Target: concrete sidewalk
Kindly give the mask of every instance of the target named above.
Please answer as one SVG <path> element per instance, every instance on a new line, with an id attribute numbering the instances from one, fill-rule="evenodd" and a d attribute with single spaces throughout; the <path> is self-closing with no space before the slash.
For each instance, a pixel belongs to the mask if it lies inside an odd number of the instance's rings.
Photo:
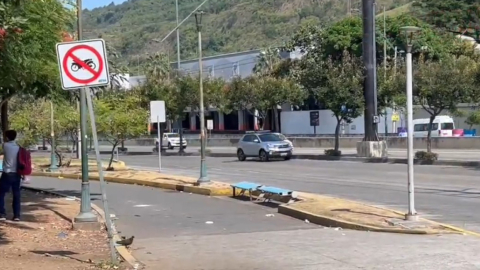
<path id="1" fill-rule="evenodd" d="M 132 249 L 134 254 L 147 265 L 146 269 L 193 270 L 232 270 L 255 269 L 268 270 L 287 269 L 310 270 L 326 269 L 347 270 L 367 269 L 371 270 L 398 269 L 447 270 L 456 269 L 463 270 L 478 269 L 480 265 L 476 257 L 480 249 L 480 241 L 476 238 L 458 235 L 428 236 L 403 235 L 362 232 L 324 228 L 277 214 L 273 208 L 226 198 L 216 198 L 176 192 L 170 192 L 146 187 L 109 183 L 107 189 L 111 211 L 119 218 L 115 222 L 122 235 L 128 236 L 132 235 L 136 236 Z M 35 177 L 32 182 L 32 186 L 52 189 L 78 196 L 81 185 L 79 181 L 72 180 Z M 97 182 L 91 182 L 92 201 L 100 205 L 99 187 Z"/>

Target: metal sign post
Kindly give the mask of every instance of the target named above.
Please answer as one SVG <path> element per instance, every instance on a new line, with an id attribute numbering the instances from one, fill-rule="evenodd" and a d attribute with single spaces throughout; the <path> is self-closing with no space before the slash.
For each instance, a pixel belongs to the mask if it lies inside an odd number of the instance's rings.
<path id="1" fill-rule="evenodd" d="M 162 169 L 161 155 L 162 149 L 162 142 L 161 133 L 160 118 L 161 117 L 157 116 L 157 127 L 158 145 L 158 156 L 159 170 L 161 173 Z"/>
<path id="2" fill-rule="evenodd" d="M 103 168 L 101 159 L 99 146 L 96 128 L 96 122 L 93 107 L 90 88 L 86 96 L 88 109 L 90 116 L 93 140 L 94 140 L 95 151 L 96 155 L 97 167 L 99 175 L 100 184 L 102 196 L 103 209 L 105 213 L 105 218 L 107 226 L 107 232 L 108 234 L 112 260 L 115 262 L 116 260 L 116 250 L 114 246 L 113 232 L 113 228 L 110 214 L 109 210 L 107 197 L 106 192 L 106 186 L 103 173 Z"/>
<path id="3" fill-rule="evenodd" d="M 211 137 L 211 132 L 213 129 L 214 123 L 213 125 L 213 120 L 209 119 L 208 121 L 207 119 L 207 129 L 209 133 L 209 137 Z M 207 147 L 208 139 L 208 138 L 207 136 L 205 143 L 205 147 Z"/>

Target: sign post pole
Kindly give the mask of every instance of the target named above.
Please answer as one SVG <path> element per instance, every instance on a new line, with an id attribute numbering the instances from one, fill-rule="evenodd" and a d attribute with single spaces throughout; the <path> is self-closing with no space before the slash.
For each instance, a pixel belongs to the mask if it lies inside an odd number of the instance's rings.
<path id="1" fill-rule="evenodd" d="M 162 170 L 161 154 L 162 150 L 162 141 L 160 127 L 161 129 L 160 122 L 160 118 L 157 114 L 157 127 L 158 145 L 158 154 L 159 172 L 163 171 Z"/>
<path id="2" fill-rule="evenodd" d="M 77 151 L 81 151 L 81 165 L 82 163 L 81 172 L 82 176 L 81 189 L 81 207 L 80 212 L 75 218 L 75 222 L 79 223 L 98 222 L 96 215 L 92 211 L 91 206 L 90 191 L 88 169 L 88 162 L 86 137 L 87 123 L 86 96 L 86 90 L 83 86 L 80 90 L 80 137 L 81 150 L 77 148 Z M 82 40 L 82 0 L 77 0 L 77 16 L 78 38 L 79 41 Z M 60 65 L 61 69 L 63 67 Z"/>

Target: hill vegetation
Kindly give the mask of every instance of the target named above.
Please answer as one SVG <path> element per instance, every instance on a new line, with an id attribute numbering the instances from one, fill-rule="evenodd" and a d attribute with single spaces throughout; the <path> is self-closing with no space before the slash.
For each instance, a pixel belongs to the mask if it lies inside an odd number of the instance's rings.
<path id="1" fill-rule="evenodd" d="M 205 56 L 283 45 L 301 25 L 310 22 L 326 25 L 341 19 L 349 14 L 347 0 L 213 0 L 204 5 L 203 9 L 206 13 L 203 18 L 203 44 Z M 84 12 L 84 35 L 89 38 L 95 38 L 101 36 L 121 53 L 125 63 L 132 67 L 139 65 L 147 58 L 146 54 L 161 51 L 168 53 L 171 59 L 176 59 L 176 35 L 172 34 L 164 43 L 160 43 L 154 39 L 161 39 L 176 26 L 175 9 L 175 0 L 160 1 L 152 0 L 130 0 L 119 5 L 114 4 Z M 181 28 L 181 53 L 182 59 L 188 59 L 196 57 L 197 51 L 197 35 L 195 25 L 195 20 L 192 16 Z M 184 18 L 202 2 L 202 0 L 179 0 L 180 20 Z M 411 0 L 377 0 L 378 14 L 382 11 L 384 6 L 389 10 L 406 4 Z M 355 17 L 361 9 L 361 0 L 352 0 L 351 12 Z"/>

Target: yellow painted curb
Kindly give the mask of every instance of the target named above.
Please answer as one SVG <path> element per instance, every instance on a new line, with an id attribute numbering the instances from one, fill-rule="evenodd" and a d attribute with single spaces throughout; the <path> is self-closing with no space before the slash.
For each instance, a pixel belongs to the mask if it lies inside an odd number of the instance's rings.
<path id="1" fill-rule="evenodd" d="M 183 184 L 165 183 L 146 180 L 125 178 L 105 176 L 106 181 L 115 183 L 136 185 L 140 185 L 158 188 L 185 192 L 202 195 L 211 196 L 232 196 L 232 190 L 229 186 L 224 188 L 214 187 L 210 187 L 207 185 L 202 187 Z M 61 178 L 74 179 L 79 180 L 81 177 L 81 175 L 77 174 L 49 173 L 51 172 L 37 172 L 32 172 L 32 176 L 39 176 Z M 99 176 L 89 176 L 89 179 L 92 180 L 99 181 Z M 175 180 L 171 175 L 167 179 Z"/>
<path id="2" fill-rule="evenodd" d="M 295 209 L 287 205 L 280 205 L 277 212 L 297 219 L 305 220 L 306 219 L 312 223 L 323 226 L 328 227 L 340 227 L 344 229 L 359 230 L 363 231 L 380 232 L 396 233 L 405 234 L 415 234 L 419 235 L 434 234 L 439 234 L 440 232 L 432 230 L 417 230 L 411 229 L 411 230 L 379 228 L 377 227 L 336 219 L 334 218 L 311 213 L 307 211 Z"/>
<path id="3" fill-rule="evenodd" d="M 135 269 L 137 269 L 142 263 L 135 258 L 125 246 L 119 246 L 115 245 L 115 249 L 122 259 Z M 65 194 L 58 192 L 47 190 L 39 188 L 27 187 L 21 187 L 26 189 L 38 192 L 42 192 L 48 194 L 52 194 L 57 196 L 66 197 L 72 197 Z M 106 220 L 105 213 L 102 208 L 92 203 L 91 204 L 92 209 L 97 212 L 100 216 L 101 221 L 104 226 L 106 226 Z M 113 238 L 114 242 L 122 240 L 115 230 L 113 233 Z M 80 202 L 79 198 L 75 197 L 76 201 Z"/>
<path id="4" fill-rule="evenodd" d="M 117 252 L 123 259 L 126 262 L 132 267 L 137 267 L 137 269 L 140 264 L 141 266 L 141 262 L 136 259 L 125 246 L 119 246 L 115 245 L 115 248 Z M 91 206 L 101 217 L 103 220 L 101 221 L 105 224 L 106 223 L 105 218 L 105 213 L 102 208 L 92 203 Z M 121 240 L 121 238 L 116 232 L 113 232 L 113 239 L 115 243 Z"/>

